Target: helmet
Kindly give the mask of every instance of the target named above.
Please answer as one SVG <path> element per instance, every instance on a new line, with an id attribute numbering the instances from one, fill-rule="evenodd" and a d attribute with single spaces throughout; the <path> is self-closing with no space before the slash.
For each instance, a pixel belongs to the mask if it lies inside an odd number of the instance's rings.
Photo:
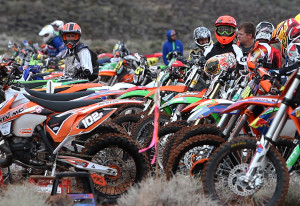
<path id="1" fill-rule="evenodd" d="M 284 55 L 286 53 L 286 49 L 289 44 L 290 43 L 297 37 L 300 35 L 300 25 L 298 21 L 293 18 L 289 19 L 288 19 L 278 24 L 275 30 L 273 31 L 272 36 L 270 43 L 276 43 L 280 42 L 282 47 L 282 51 Z"/>
<path id="2" fill-rule="evenodd" d="M 195 43 L 199 46 L 203 47 L 205 46 L 209 46 L 210 44 L 211 36 L 211 32 L 205 27 L 198 27 L 194 30 L 193 34 L 193 38 Z M 203 38 L 208 38 L 208 42 L 203 44 L 200 44 L 198 41 L 198 39 L 205 39 Z"/>
<path id="3" fill-rule="evenodd" d="M 70 23 L 65 24 L 62 31 L 63 42 L 66 44 L 69 49 L 71 49 L 75 47 L 79 41 L 81 36 L 81 30 L 80 26 L 76 23 L 72 22 L 68 22 Z M 70 40 L 68 41 L 65 35 L 69 33 L 77 34 L 76 35 L 74 40 Z"/>
<path id="4" fill-rule="evenodd" d="M 235 39 L 236 35 L 236 30 L 237 24 L 234 18 L 230 16 L 226 15 L 225 16 L 221 16 L 216 20 L 215 25 L 215 35 L 218 42 L 222 44 L 228 44 L 232 42 Z"/>
<path id="5" fill-rule="evenodd" d="M 56 20 L 51 23 L 51 24 L 54 28 L 56 26 L 58 31 L 61 31 L 63 29 L 64 23 L 64 22 L 60 20 Z"/>
<path id="6" fill-rule="evenodd" d="M 130 52 L 126 45 L 124 43 L 120 42 L 119 42 L 117 43 L 116 43 L 113 49 L 113 55 L 116 57 L 124 57 L 130 54 Z"/>
<path id="7" fill-rule="evenodd" d="M 42 36 L 43 38 L 44 43 L 48 43 L 49 42 L 55 37 L 55 33 L 53 32 L 55 32 L 53 26 L 49 25 L 46 25 L 46 27 L 45 25 L 39 33 L 39 36 Z"/>
<path id="8" fill-rule="evenodd" d="M 204 72 L 209 76 L 213 76 L 218 74 L 223 70 L 227 70 L 231 68 L 235 68 L 236 66 L 236 60 L 235 55 L 231 52 L 227 53 L 225 53 L 218 55 L 212 56 L 214 57 L 209 58 L 205 64 L 204 68 Z"/>
<path id="9" fill-rule="evenodd" d="M 270 41 L 272 36 L 272 31 L 273 33 L 274 28 L 273 24 L 269 22 L 263 21 L 264 22 L 260 22 L 256 27 L 256 35 L 255 40 L 257 40 L 262 39 Z"/>
<path id="10" fill-rule="evenodd" d="M 299 62 L 300 58 L 300 36 L 294 40 L 288 45 L 287 49 L 287 53 L 288 61 L 293 62 Z"/>
<path id="11" fill-rule="evenodd" d="M 299 14 L 295 16 L 295 18 L 300 24 L 300 12 Z"/>

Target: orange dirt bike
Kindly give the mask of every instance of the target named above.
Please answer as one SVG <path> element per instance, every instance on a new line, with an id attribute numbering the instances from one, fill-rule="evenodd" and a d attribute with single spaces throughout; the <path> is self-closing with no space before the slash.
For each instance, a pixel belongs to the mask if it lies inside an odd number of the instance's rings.
<path id="1" fill-rule="evenodd" d="M 27 95 L 22 93 L 17 93 L 0 104 L 0 123 L 1 127 L 0 146 L 0 167 L 5 168 L 15 163 L 33 172 L 46 174 L 51 171 L 52 177 L 57 171 L 78 170 L 84 170 L 89 172 L 93 180 L 94 185 L 100 196 L 104 196 L 108 198 L 114 198 L 127 191 L 131 185 L 142 180 L 148 172 L 148 161 L 145 154 L 138 152 L 140 148 L 136 142 L 122 132 L 118 132 L 118 128 L 110 128 L 109 131 L 103 133 L 105 121 L 108 118 L 117 110 L 111 106 L 119 104 L 121 100 L 111 100 L 103 101 L 99 99 L 76 101 L 53 101 L 45 100 Z M 8 80 L 1 88 L 2 95 L 8 87 L 9 81 L 9 77 Z M 85 136 L 85 141 L 79 141 L 77 136 Z"/>

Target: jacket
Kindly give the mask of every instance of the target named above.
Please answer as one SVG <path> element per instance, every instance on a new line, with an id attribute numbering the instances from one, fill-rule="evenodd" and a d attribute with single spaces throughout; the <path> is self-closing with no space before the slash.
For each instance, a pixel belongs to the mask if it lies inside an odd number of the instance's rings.
<path id="1" fill-rule="evenodd" d="M 172 30 L 169 30 L 166 34 L 166 35 L 168 39 L 163 45 L 162 51 L 163 55 L 163 60 L 166 66 L 167 64 L 168 66 L 169 62 L 167 59 L 167 55 L 171 52 L 174 51 L 178 51 L 182 53 L 183 56 L 183 46 L 182 42 L 176 39 L 177 40 L 173 41 L 171 39 L 171 34 Z"/>

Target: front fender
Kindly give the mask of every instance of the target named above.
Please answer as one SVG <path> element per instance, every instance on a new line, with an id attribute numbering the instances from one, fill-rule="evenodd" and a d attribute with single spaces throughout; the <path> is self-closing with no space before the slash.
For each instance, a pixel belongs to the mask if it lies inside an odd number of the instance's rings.
<path id="1" fill-rule="evenodd" d="M 234 103 L 222 112 L 223 113 L 227 113 L 231 112 L 235 110 L 238 110 L 246 108 L 251 105 L 263 106 L 268 107 L 273 107 L 281 103 L 281 100 L 278 100 L 279 97 L 277 96 L 257 96 L 253 97 L 249 97 L 238 101 Z"/>
<path id="2" fill-rule="evenodd" d="M 227 107 L 233 103 L 232 101 L 219 99 L 215 100 L 216 99 L 210 99 L 212 100 L 203 101 L 196 107 L 191 111 L 193 112 L 190 116 L 187 121 L 190 122 L 190 121 L 194 121 L 207 117 L 211 115 L 215 118 L 217 118 L 218 115 L 213 115 L 222 113 Z"/>

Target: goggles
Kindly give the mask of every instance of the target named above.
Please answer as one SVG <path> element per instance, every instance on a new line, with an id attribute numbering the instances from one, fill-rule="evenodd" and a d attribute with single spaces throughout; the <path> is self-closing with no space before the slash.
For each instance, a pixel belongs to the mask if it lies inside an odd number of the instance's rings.
<path id="1" fill-rule="evenodd" d="M 235 28 L 230 26 L 217 26 L 216 29 L 217 34 L 221 36 L 232 36 L 234 34 L 235 30 Z"/>

